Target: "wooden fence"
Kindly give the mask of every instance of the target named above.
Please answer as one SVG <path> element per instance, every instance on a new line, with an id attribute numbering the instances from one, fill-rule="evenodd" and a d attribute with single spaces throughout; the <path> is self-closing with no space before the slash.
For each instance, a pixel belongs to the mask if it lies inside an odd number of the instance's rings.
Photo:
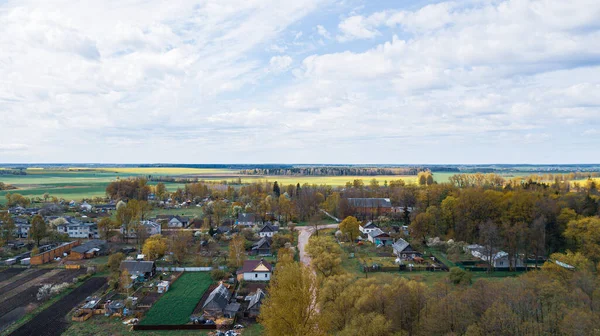
<path id="1" fill-rule="evenodd" d="M 71 251 L 71 249 L 81 244 L 79 241 L 74 241 L 72 242 L 63 244 L 51 250 L 38 254 L 34 256 L 31 256 L 30 261 L 30 265 L 41 265 L 53 261 L 57 257 L 63 258 L 63 254 L 67 252 Z"/>

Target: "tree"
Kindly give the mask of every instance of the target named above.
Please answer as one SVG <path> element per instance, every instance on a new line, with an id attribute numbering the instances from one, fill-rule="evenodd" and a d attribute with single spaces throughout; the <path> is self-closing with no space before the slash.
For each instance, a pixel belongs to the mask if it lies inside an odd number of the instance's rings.
<path id="1" fill-rule="evenodd" d="M 165 184 L 161 182 L 159 182 L 155 187 L 155 195 L 157 199 L 162 201 L 163 200 L 167 197 L 167 190 Z"/>
<path id="2" fill-rule="evenodd" d="M 479 225 L 480 238 L 480 242 L 485 248 L 486 256 L 488 264 L 488 272 L 493 271 L 494 265 L 494 256 L 498 251 L 497 249 L 499 238 L 497 226 L 493 221 L 489 220 Z"/>
<path id="3" fill-rule="evenodd" d="M 7 242 L 9 240 L 12 238 L 14 230 L 15 230 L 15 225 L 13 220 L 8 212 L 1 212 L 0 215 L 0 246 L 4 246 Z"/>
<path id="4" fill-rule="evenodd" d="M 318 308 L 319 286 L 313 273 L 308 267 L 297 262 L 293 262 L 277 267 L 267 290 L 269 294 L 262 305 L 258 321 L 264 326 L 264 335 L 268 336 L 291 335 L 295 336 L 314 335 L 324 335 L 319 326 L 319 312 Z"/>
<path id="5" fill-rule="evenodd" d="M 188 248 L 192 240 L 191 232 L 187 231 L 178 231 L 173 235 L 171 236 L 170 241 L 170 250 L 173 254 L 174 261 L 180 264 L 183 262 L 187 254 Z"/>
<path id="6" fill-rule="evenodd" d="M 7 200 L 7 206 L 10 207 L 17 206 L 26 207 L 30 205 L 31 201 L 30 199 L 25 197 L 22 195 L 17 193 L 11 194 L 12 193 L 8 193 L 4 196 Z"/>
<path id="7" fill-rule="evenodd" d="M 333 241 L 331 237 L 322 236 L 320 237 L 311 237 L 306 247 L 306 251 L 311 258 L 311 263 L 317 272 L 326 277 L 336 274 L 340 271 L 341 259 L 342 250 L 338 244 Z"/>
<path id="8" fill-rule="evenodd" d="M 273 185 L 273 194 L 278 198 L 280 197 L 281 193 L 281 191 L 277 181 L 275 181 Z"/>
<path id="9" fill-rule="evenodd" d="M 123 260 L 125 260 L 125 256 L 123 253 L 119 252 L 118 253 L 112 254 L 109 257 L 107 262 L 107 266 L 111 273 L 112 272 L 118 272 L 120 268 L 120 265 Z"/>
<path id="10" fill-rule="evenodd" d="M 350 241 L 354 243 L 355 238 L 359 236 L 360 235 L 360 231 L 359 227 L 360 225 L 357 219 L 353 216 L 348 216 L 340 223 L 339 228 L 342 232 L 345 235 L 350 238 Z"/>
<path id="11" fill-rule="evenodd" d="M 141 252 L 145 255 L 146 260 L 155 260 L 163 256 L 167 249 L 167 239 L 161 235 L 157 234 L 152 236 L 145 241 Z"/>
<path id="12" fill-rule="evenodd" d="M 427 236 L 429 236 L 433 230 L 433 216 L 428 213 L 419 213 L 415 218 L 410 225 L 410 232 L 412 237 L 420 241 L 425 244 Z"/>
<path id="13" fill-rule="evenodd" d="M 449 275 L 448 277 L 451 282 L 458 285 L 459 284 L 470 285 L 472 280 L 472 274 L 468 271 L 466 271 L 458 267 L 454 267 L 450 269 Z"/>
<path id="14" fill-rule="evenodd" d="M 112 221 L 110 217 L 103 217 L 98 223 L 98 228 L 99 234 L 101 238 L 107 240 L 112 236 L 113 232 L 112 230 L 116 229 L 117 228 L 117 224 L 116 223 Z"/>
<path id="15" fill-rule="evenodd" d="M 132 280 L 130 274 L 127 269 L 124 269 L 121 273 L 119 279 L 119 286 L 121 290 L 127 293 L 127 296 L 129 296 L 129 292 L 131 288 L 132 282 Z"/>
<path id="16" fill-rule="evenodd" d="M 229 242 L 229 264 L 233 267 L 238 268 L 242 266 L 246 258 L 245 247 L 245 239 L 242 235 L 237 235 Z"/>
<path id="17" fill-rule="evenodd" d="M 39 215 L 35 215 L 32 219 L 29 234 L 30 238 L 34 240 L 35 241 L 37 246 L 40 246 L 40 241 L 48 236 L 48 234 L 46 224 L 43 218 Z"/>
<path id="18" fill-rule="evenodd" d="M 567 228 L 564 233 L 565 237 L 574 241 L 582 253 L 592 260 L 596 262 L 600 261 L 600 218 L 596 217 L 588 217 L 577 220 L 572 220 L 567 224 Z"/>

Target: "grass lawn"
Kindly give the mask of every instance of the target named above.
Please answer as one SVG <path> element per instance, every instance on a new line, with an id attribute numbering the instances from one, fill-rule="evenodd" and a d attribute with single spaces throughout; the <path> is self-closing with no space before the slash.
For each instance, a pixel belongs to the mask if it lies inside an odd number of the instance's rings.
<path id="1" fill-rule="evenodd" d="M 171 286 L 168 292 L 164 294 L 162 298 L 154 304 L 140 323 L 143 325 L 175 325 L 188 323 L 191 314 L 201 298 L 212 282 L 209 273 L 203 272 L 191 272 L 183 274 L 177 281 L 175 281 Z"/>
<path id="2" fill-rule="evenodd" d="M 167 331 L 131 331 L 131 327 L 124 325 L 121 319 L 119 318 L 106 317 L 102 315 L 96 315 L 84 322 L 71 322 L 70 327 L 61 335 L 72 336 L 87 335 L 102 336 L 125 335 L 148 336 L 163 336 L 173 335 L 177 336 L 190 335 L 208 335 L 210 331 L 195 330 Z"/>

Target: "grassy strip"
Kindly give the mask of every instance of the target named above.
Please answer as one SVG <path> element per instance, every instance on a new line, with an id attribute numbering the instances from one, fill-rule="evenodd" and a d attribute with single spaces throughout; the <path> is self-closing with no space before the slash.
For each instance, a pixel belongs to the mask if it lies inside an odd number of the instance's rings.
<path id="1" fill-rule="evenodd" d="M 437 259 L 441 261 L 443 263 L 449 268 L 456 267 L 456 264 L 447 259 L 445 255 L 439 251 L 435 249 L 429 248 L 425 248 L 425 252 L 426 251 Z"/>
<path id="2" fill-rule="evenodd" d="M 189 322 L 189 318 L 199 301 L 212 282 L 209 273 L 203 272 L 190 272 L 184 274 L 176 281 L 171 285 L 168 292 L 152 306 L 140 324 L 145 325 L 174 325 L 185 324 Z"/>
<path id="3" fill-rule="evenodd" d="M 8 335 L 17 329 L 31 320 L 40 313 L 64 297 L 83 284 L 86 281 L 78 281 L 73 287 L 68 289 L 54 297 L 45 302 L 41 305 L 32 311 L 28 313 L 18 320 L 13 323 L 6 329 L 0 333 L 0 335 Z"/>

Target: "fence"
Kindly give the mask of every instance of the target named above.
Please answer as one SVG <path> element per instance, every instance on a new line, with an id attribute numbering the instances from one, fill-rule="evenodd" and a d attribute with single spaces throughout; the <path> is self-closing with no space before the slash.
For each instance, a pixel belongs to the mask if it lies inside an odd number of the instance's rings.
<path id="1" fill-rule="evenodd" d="M 386 267 L 381 266 L 377 267 L 371 267 L 365 266 L 361 267 L 362 273 L 381 272 L 423 272 L 446 271 L 450 270 L 446 267 L 416 267 L 411 270 L 405 265 L 398 265 L 400 266 Z"/>
<path id="2" fill-rule="evenodd" d="M 217 326 L 215 325 L 204 325 L 186 324 L 184 325 L 134 325 L 132 330 L 136 331 L 161 330 L 216 330 Z"/>
<path id="3" fill-rule="evenodd" d="M 210 267 L 157 267 L 156 269 L 157 271 L 168 272 L 207 272 L 212 270 L 214 268 Z"/>

